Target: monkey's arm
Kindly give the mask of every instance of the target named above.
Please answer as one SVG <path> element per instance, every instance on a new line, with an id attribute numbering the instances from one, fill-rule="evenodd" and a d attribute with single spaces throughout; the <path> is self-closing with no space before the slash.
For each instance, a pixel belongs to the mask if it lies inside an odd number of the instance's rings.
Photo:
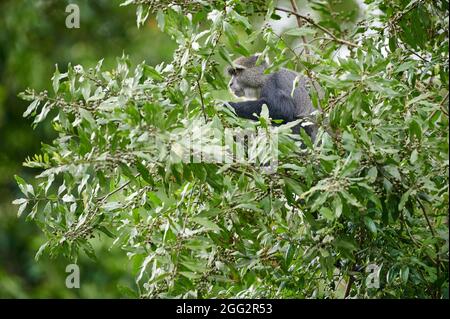
<path id="1" fill-rule="evenodd" d="M 229 102 L 229 105 L 233 107 L 237 115 L 240 117 L 253 120 L 257 120 L 258 118 L 253 115 L 255 112 L 258 116 L 261 112 L 263 103 L 264 104 L 266 104 L 270 111 L 270 107 L 269 104 L 266 99 L 262 98 L 257 100 L 252 101 L 236 102 Z"/>
<path id="2" fill-rule="evenodd" d="M 258 118 L 253 115 L 255 112 L 258 116 L 261 112 L 263 103 L 267 105 L 269 112 L 269 117 L 276 120 L 280 119 L 287 123 L 296 119 L 296 107 L 294 102 L 292 98 L 284 93 L 280 90 L 276 90 L 269 96 L 264 96 L 257 100 L 252 101 L 236 102 L 229 102 L 230 106 L 234 107 L 236 114 L 240 117 L 255 120 Z"/>

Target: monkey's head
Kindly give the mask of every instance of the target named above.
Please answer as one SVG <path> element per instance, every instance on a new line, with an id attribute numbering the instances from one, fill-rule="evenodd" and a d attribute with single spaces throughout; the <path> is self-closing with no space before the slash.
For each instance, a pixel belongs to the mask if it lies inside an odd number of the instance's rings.
<path id="1" fill-rule="evenodd" d="M 259 91 L 262 87 L 266 78 L 264 71 L 268 66 L 266 61 L 261 62 L 259 65 L 256 65 L 259 55 L 255 55 L 248 57 L 240 57 L 234 61 L 232 66 L 227 67 L 227 73 L 232 77 L 229 83 L 229 87 L 232 93 L 238 97 L 244 97 L 253 98 L 258 97 Z"/>

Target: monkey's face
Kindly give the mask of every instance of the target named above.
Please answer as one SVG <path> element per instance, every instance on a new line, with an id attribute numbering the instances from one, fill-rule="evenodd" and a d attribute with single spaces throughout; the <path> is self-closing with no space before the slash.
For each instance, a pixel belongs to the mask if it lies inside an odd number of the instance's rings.
<path id="1" fill-rule="evenodd" d="M 238 69 L 229 69 L 228 71 L 231 76 L 231 79 L 229 83 L 229 87 L 231 91 L 234 95 L 238 97 L 242 97 L 245 96 L 245 92 L 243 83 L 241 83 L 240 79 L 242 71 L 244 70 Z"/>
<path id="2" fill-rule="evenodd" d="M 238 97 L 242 97 L 245 96 L 245 91 L 241 86 L 239 83 L 238 79 L 236 77 L 232 77 L 232 78 L 229 84 L 230 89 L 233 94 Z"/>
<path id="3" fill-rule="evenodd" d="M 232 93 L 238 97 L 250 97 L 252 96 L 248 96 L 248 90 L 249 86 L 247 82 L 248 74 L 248 69 L 239 67 L 240 68 L 232 68 L 228 69 L 228 73 L 229 75 L 230 73 L 231 77 L 230 83 L 228 83 L 228 87 L 229 87 Z"/>
<path id="4" fill-rule="evenodd" d="M 255 64 L 258 57 L 256 55 L 248 58 L 239 58 L 234 61 L 232 66 L 227 68 L 228 73 L 231 77 L 229 84 L 230 91 L 237 97 L 245 97 L 249 99 L 259 98 L 266 76 L 264 75 L 264 71 L 267 67 L 267 63 L 264 62 L 257 66 Z"/>

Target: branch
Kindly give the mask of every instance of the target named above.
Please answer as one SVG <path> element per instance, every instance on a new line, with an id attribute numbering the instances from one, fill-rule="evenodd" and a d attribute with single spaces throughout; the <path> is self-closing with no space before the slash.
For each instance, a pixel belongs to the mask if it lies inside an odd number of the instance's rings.
<path id="1" fill-rule="evenodd" d="M 418 202 L 420 206 L 427 223 L 431 233 L 433 237 L 436 237 L 436 234 L 433 227 L 432 226 L 428 216 L 426 212 L 426 210 L 422 202 L 417 198 L 417 202 Z"/>
<path id="2" fill-rule="evenodd" d="M 443 113 L 448 117 L 449 115 L 447 111 L 445 110 L 444 105 L 445 101 L 447 100 L 449 96 L 449 92 L 447 92 L 445 96 L 442 101 L 441 101 L 439 105 Z"/>
<path id="3" fill-rule="evenodd" d="M 322 31 L 327 34 L 336 42 L 347 45 L 351 47 L 359 47 L 358 45 L 354 43 L 337 37 L 330 31 L 324 27 L 318 24 L 312 19 L 308 17 L 293 11 L 292 10 L 280 7 L 276 7 L 275 10 L 281 11 L 286 13 L 291 14 L 308 22 L 309 23 Z"/>
<path id="4" fill-rule="evenodd" d="M 299 12 L 296 2 L 296 0 L 290 0 L 291 5 L 293 10 L 296 14 L 296 18 L 297 22 L 299 28 L 301 28 L 303 24 L 301 18 L 298 14 L 298 10 Z M 306 45 L 307 43 L 306 37 L 304 35 L 300 37 L 305 45 Z M 305 46 L 304 49 L 305 54 L 308 55 L 309 55 L 309 49 Z"/>
<path id="5" fill-rule="evenodd" d="M 199 80 L 197 78 L 196 83 L 197 81 L 197 86 L 199 91 L 201 103 L 202 110 L 205 122 L 207 122 L 207 117 L 205 111 L 204 101 L 202 92 Z"/>
<path id="6" fill-rule="evenodd" d="M 351 287 L 354 281 L 354 277 L 351 275 L 349 275 L 349 279 L 346 286 L 345 290 L 344 299 L 345 299 L 350 295 Z"/>
<path id="7" fill-rule="evenodd" d="M 425 207 L 419 198 L 417 198 L 417 202 L 418 202 L 420 206 L 427 223 L 431 233 L 434 238 L 436 238 L 436 233 L 433 227 L 432 226 L 426 211 Z M 437 243 L 434 244 L 434 245 L 436 252 L 436 267 L 438 279 L 440 274 L 440 270 L 441 260 L 439 254 L 440 252 L 439 247 Z"/>
<path id="8" fill-rule="evenodd" d="M 445 110 L 444 105 L 447 100 L 449 96 L 449 92 L 446 93 L 446 94 L 439 104 L 442 114 L 443 112 L 448 118 L 449 116 L 449 115 L 447 111 Z M 435 109 L 430 115 L 427 119 L 428 122 L 436 113 L 438 109 Z"/>
<path id="9" fill-rule="evenodd" d="M 99 198 L 98 199 L 99 202 L 103 202 L 111 196 L 125 188 L 126 186 L 130 184 L 131 180 L 129 180 L 116 189 L 105 195 Z M 136 178 L 140 176 L 140 173 L 139 173 L 135 175 L 135 179 Z"/>

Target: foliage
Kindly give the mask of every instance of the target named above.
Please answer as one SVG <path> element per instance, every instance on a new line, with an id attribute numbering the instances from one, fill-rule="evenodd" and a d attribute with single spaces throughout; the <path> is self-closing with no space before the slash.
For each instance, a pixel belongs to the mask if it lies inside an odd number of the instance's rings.
<path id="1" fill-rule="evenodd" d="M 151 20 L 140 29 L 136 28 L 134 7 L 119 7 L 120 1 L 102 0 L 93 1 L 85 0 L 70 1 L 52 0 L 39 1 L 31 0 L 2 0 L 0 4 L 2 15 L 0 22 L 0 107 L 0 298 L 114 298 L 125 296 L 119 286 L 134 286 L 133 276 L 128 272 L 129 262 L 118 246 L 109 249 L 114 240 L 106 238 L 92 241 L 98 260 L 92 260 L 82 255 L 77 260 L 81 270 L 81 289 L 68 289 L 65 285 L 65 267 L 74 261 L 61 256 L 51 260 L 47 258 L 36 262 L 34 257 L 45 237 L 36 224 L 26 222 L 24 216 L 17 218 L 17 208 L 10 202 L 21 194 L 13 175 L 18 174 L 27 179 L 36 174 L 36 169 L 21 166 L 23 159 L 39 151 L 41 142 L 50 142 L 56 135 L 49 120 L 42 122 L 35 130 L 30 126 L 31 121 L 22 117 L 27 102 L 18 98 L 17 93 L 30 86 L 38 90 L 51 89 L 52 85 L 48 80 L 52 75 L 56 62 L 65 72 L 68 61 L 85 65 L 96 65 L 99 56 L 103 57 L 105 67 L 115 66 L 115 57 L 122 54 L 125 47 L 132 61 L 146 61 L 153 64 L 170 59 L 175 43 L 166 35 L 159 31 L 155 22 Z M 65 27 L 66 7 L 70 2 L 80 6 L 81 29 L 69 29 Z M 147 49 L 156 42 L 158 46 Z"/>
<path id="2" fill-rule="evenodd" d="M 53 127 L 58 136 L 51 145 L 44 144 L 41 153 L 26 161 L 27 166 L 42 169 L 34 186 L 17 176 L 16 180 L 24 196 L 16 201 L 20 214 L 25 214 L 42 228 L 49 238 L 37 254 L 76 256 L 81 251 L 96 256 L 90 240 L 102 234 L 112 237 L 133 262 L 140 295 L 144 297 L 295 297 L 299 298 L 386 297 L 448 298 L 448 78 L 448 1 L 366 1 L 366 16 L 351 29 L 332 24 L 333 12 L 327 12 L 326 1 L 310 1 L 311 9 L 322 11 L 319 20 L 299 14 L 299 26 L 278 35 L 268 23 L 295 9 L 264 1 L 174 1 L 130 0 L 125 5 L 137 4 L 137 25 L 142 24 L 151 12 L 155 12 L 159 27 L 178 43 L 172 62 L 151 66 L 142 63 L 132 68 L 126 56 L 119 58 L 116 69 L 105 71 L 100 61 L 95 68 L 69 67 L 67 72 L 56 71 L 52 79 L 53 93 L 28 90 L 21 96 L 31 103 L 23 116 L 33 116 L 35 126 L 51 115 Z M 263 57 L 271 57 L 270 72 L 282 67 L 291 68 L 319 81 L 327 93 L 322 100 L 312 91 L 320 131 L 314 144 L 303 131 L 300 138 L 289 134 L 288 125 L 268 127 L 267 111 L 262 113 L 259 122 L 249 122 L 235 117 L 212 93 L 227 88 L 219 62 L 231 63 L 230 56 L 249 55 L 257 38 L 264 41 Z M 267 160 L 255 163 L 201 161 L 177 162 L 188 136 L 204 137 L 213 145 L 215 132 L 237 127 L 242 129 L 259 128 L 265 136 L 248 142 L 249 149 L 268 140 L 277 139 L 277 165 L 275 171 L 265 172 Z M 378 265 L 380 287 L 369 288 L 369 265 Z M 248 18 L 263 13 L 265 23 L 261 29 L 253 25 Z M 291 37 L 305 38 L 308 43 L 290 41 Z M 218 150 L 212 146 L 210 156 Z"/>

